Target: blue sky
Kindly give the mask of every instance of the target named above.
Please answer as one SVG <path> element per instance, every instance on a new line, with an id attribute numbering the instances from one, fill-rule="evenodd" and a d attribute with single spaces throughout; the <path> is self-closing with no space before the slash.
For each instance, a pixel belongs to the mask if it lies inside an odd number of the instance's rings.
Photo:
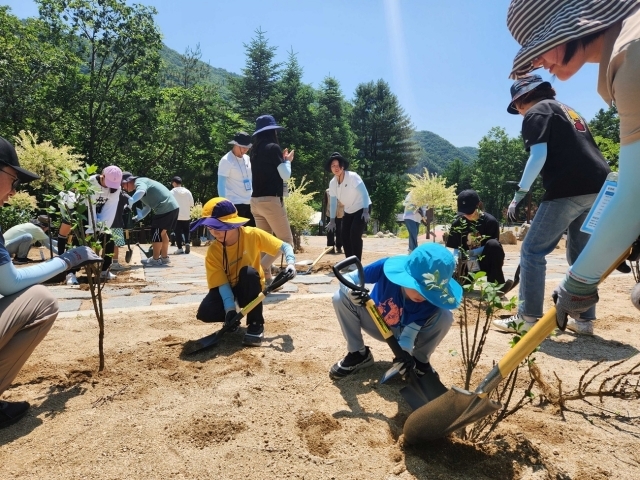
<path id="1" fill-rule="evenodd" d="M 200 44 L 202 60 L 235 73 L 240 73 L 245 63 L 244 43 L 249 43 L 258 27 L 265 31 L 270 44 L 278 47 L 276 61 L 286 61 L 288 51 L 293 50 L 304 69 L 304 81 L 317 87 L 328 74 L 340 82 L 345 97 L 351 100 L 357 84 L 381 78 L 388 82 L 417 130 L 430 130 L 458 146 L 475 146 L 491 127 L 502 126 L 511 137 L 519 134 L 522 117 L 506 114 L 511 82 L 507 77 L 518 46 L 506 29 L 506 12 L 510 0 L 236 0 L 136 0 L 137 3 L 154 6 L 158 11 L 156 21 L 168 46 L 181 53 Z M 590 64 L 567 82 L 553 81 L 545 71 L 540 75 L 552 81 L 559 100 L 573 107 L 589 120 L 605 105 L 596 92 L 597 66 Z M 37 16 L 36 3 L 32 0 L 1 0 L 18 17 Z"/>

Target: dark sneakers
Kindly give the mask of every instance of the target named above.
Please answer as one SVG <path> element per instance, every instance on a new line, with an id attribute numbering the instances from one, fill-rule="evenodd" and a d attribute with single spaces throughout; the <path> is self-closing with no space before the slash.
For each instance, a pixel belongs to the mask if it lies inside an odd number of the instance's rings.
<path id="1" fill-rule="evenodd" d="M 190 252 L 190 244 L 185 244 L 184 248 L 184 252 L 185 254 L 189 254 Z"/>
<path id="2" fill-rule="evenodd" d="M 430 364 L 429 362 L 424 363 L 414 358 L 415 364 L 415 372 L 419 379 L 428 373 L 433 373 L 439 379 L 439 374 L 435 370 Z"/>
<path id="3" fill-rule="evenodd" d="M 0 401 L 0 429 L 10 426 L 20 420 L 27 412 L 31 405 L 27 402 L 12 402 Z"/>
<path id="4" fill-rule="evenodd" d="M 262 341 L 264 337 L 264 326 L 261 324 L 249 324 L 246 331 L 243 341 L 243 345 L 248 346 L 253 346 L 257 347 L 261 346 Z"/>
<path id="5" fill-rule="evenodd" d="M 13 260 L 13 264 L 18 265 L 22 265 L 30 263 L 33 263 L 33 261 L 28 258 L 24 257 L 26 258 L 15 257 Z"/>
<path id="6" fill-rule="evenodd" d="M 364 355 L 357 351 L 353 352 L 349 352 L 346 356 L 331 367 L 329 375 L 335 379 L 342 378 L 358 370 L 371 366 L 374 362 L 374 360 L 369 347 L 366 347 Z"/>

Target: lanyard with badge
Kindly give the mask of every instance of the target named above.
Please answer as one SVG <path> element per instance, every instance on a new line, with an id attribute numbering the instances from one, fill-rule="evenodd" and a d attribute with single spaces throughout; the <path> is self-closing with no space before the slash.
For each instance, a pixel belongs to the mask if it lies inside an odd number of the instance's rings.
<path id="1" fill-rule="evenodd" d="M 244 159 L 244 155 L 241 157 L 237 157 L 234 153 L 234 156 L 237 160 L 240 171 L 243 178 L 243 183 L 246 191 L 250 191 L 252 190 L 251 181 L 248 174 L 248 169 Z M 244 171 L 243 173 L 242 165 L 244 165 Z M 242 163 L 241 161 L 242 158 Z"/>

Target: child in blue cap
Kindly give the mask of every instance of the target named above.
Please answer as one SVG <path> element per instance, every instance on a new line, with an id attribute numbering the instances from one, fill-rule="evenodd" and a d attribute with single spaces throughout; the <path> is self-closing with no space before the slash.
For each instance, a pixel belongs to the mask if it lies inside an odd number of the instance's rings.
<path id="1" fill-rule="evenodd" d="M 449 330 L 453 322 L 452 310 L 458 307 L 462 298 L 462 288 L 452 277 L 455 266 L 455 258 L 444 246 L 433 243 L 425 243 L 416 248 L 411 254 L 384 258 L 364 267 L 364 281 L 368 284 L 375 284 L 370 294 L 384 320 L 391 328 L 401 347 L 414 358 L 416 372 L 419 376 L 433 370 L 430 364 L 430 357 Z M 385 341 L 362 303 L 359 293 L 350 290 L 342 284 L 333 297 L 333 304 L 344 336 L 347 342 L 348 354 L 331 367 L 330 376 L 335 379 L 344 377 L 358 370 L 372 365 L 374 360 L 369 347 L 365 345 L 362 330 L 379 341 Z M 357 283 L 357 270 L 344 275 L 353 283 Z"/>

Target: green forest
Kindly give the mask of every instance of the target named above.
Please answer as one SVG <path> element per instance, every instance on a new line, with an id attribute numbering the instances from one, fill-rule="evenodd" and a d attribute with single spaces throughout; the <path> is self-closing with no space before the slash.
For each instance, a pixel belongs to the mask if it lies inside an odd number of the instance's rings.
<path id="1" fill-rule="evenodd" d="M 321 195 L 330 180 L 322 165 L 333 151 L 341 152 L 365 181 L 373 202 L 372 215 L 382 227 L 391 228 L 407 190 L 407 174 L 425 170 L 446 177 L 448 185 L 457 184 L 457 189 L 476 188 L 487 210 L 499 218 L 513 195 L 514 187 L 506 182 L 519 180 L 527 158 L 521 139 L 509 137 L 501 127 L 493 127 L 475 147 L 456 148 L 437 134 L 416 130 L 386 80 L 362 80 L 348 100 L 337 77 L 327 76 L 317 88 L 302 81 L 304 69 L 293 51 L 284 52 L 285 61 L 279 61 L 278 47 L 269 43 L 268 32 L 258 29 L 245 47 L 245 65 L 239 75 L 203 63 L 198 45 L 181 54 L 163 45 L 154 7 L 127 4 L 124 0 L 38 0 L 39 17 L 19 20 L 8 7 L 0 7 L 0 109 L 0 135 L 12 141 L 22 132 L 28 132 L 58 147 L 67 146 L 87 164 L 103 167 L 112 163 L 137 175 L 150 177 L 166 184 L 175 175 L 180 175 L 196 199 L 203 202 L 216 195 L 217 162 L 229 149 L 228 142 L 238 130 L 253 132 L 255 117 L 271 113 L 285 129 L 280 136 L 282 146 L 297 151 L 292 174 L 299 182 L 305 176 L 314 195 L 314 207 L 319 211 Z M 600 111 L 589 124 L 603 152 L 615 168 L 619 146 L 619 125 L 615 108 Z"/>

